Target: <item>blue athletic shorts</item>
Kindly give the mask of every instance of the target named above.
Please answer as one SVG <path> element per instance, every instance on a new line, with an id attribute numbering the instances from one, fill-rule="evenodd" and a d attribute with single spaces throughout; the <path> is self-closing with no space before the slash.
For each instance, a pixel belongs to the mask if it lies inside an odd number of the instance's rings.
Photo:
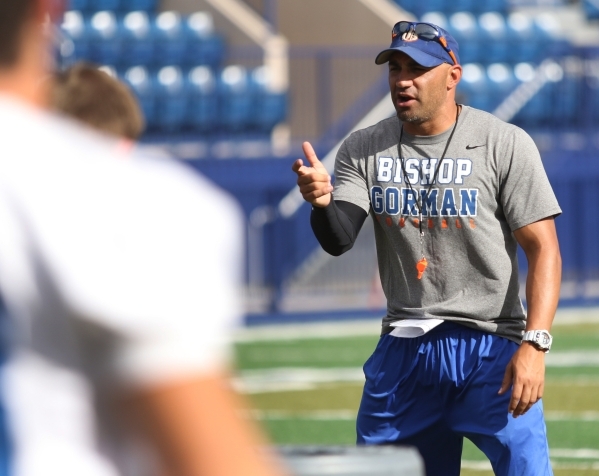
<path id="1" fill-rule="evenodd" d="M 495 474 L 501 476 L 553 476 L 549 460 L 546 431 L 541 400 L 524 415 L 514 419 L 507 411 L 511 393 L 498 395 L 507 365 L 519 345 L 510 340 L 446 321 L 420 338 L 400 338 L 389 335 L 382 336 L 373 354 L 363 366 L 366 380 L 357 420 L 357 444 L 398 444 L 416 446 L 423 457 L 428 476 L 451 476 L 460 474 L 463 437 L 467 437 L 479 447 L 490 460 Z"/>

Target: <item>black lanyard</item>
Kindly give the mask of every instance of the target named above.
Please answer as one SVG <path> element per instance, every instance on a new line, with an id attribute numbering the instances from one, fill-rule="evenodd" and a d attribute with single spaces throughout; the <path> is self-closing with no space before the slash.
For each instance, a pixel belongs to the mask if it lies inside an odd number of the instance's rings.
<path id="1" fill-rule="evenodd" d="M 418 195 L 408 180 L 405 166 L 401 151 L 403 132 L 403 123 L 401 126 L 400 136 L 398 144 L 398 153 L 405 181 L 408 185 L 412 193 L 416 198 L 416 204 L 419 214 L 419 228 L 421 239 L 421 241 L 424 234 L 422 223 L 423 215 L 423 204 L 422 202 L 423 198 L 422 194 Z M 426 192 L 427 199 L 437 178 L 440 169 L 455 131 L 457 129 L 460 107 L 456 103 L 456 117 L 454 125 L 446 144 L 443 152 L 435 169 L 433 177 L 428 189 Z M 422 176 L 422 166 L 420 166 L 420 176 Z"/>

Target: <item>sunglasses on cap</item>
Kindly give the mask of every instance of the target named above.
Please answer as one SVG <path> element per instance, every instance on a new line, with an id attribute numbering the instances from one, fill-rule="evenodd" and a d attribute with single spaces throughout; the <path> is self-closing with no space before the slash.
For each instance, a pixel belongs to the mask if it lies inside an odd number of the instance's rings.
<path id="1" fill-rule="evenodd" d="M 455 66 L 458 62 L 453 51 L 448 46 L 447 41 L 438 29 L 433 25 L 426 23 L 400 21 L 394 25 L 392 32 L 392 39 L 395 39 L 399 35 L 403 36 L 406 35 L 405 39 L 415 39 L 412 35 L 416 36 L 419 39 L 430 41 L 437 41 L 442 46 L 452 59 Z"/>

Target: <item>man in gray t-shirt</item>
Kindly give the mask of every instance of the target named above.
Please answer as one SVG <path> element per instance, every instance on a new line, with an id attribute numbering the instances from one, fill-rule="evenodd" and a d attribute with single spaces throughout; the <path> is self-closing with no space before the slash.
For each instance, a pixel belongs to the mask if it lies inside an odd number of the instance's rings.
<path id="1" fill-rule="evenodd" d="M 340 148 L 335 165 L 336 187 L 308 143 L 303 144 L 308 166 L 298 159 L 293 165 L 303 197 L 313 205 L 311 225 L 323 249 L 336 256 L 350 249 L 368 213 L 373 217 L 380 276 L 388 304 L 378 347 L 365 366 L 366 382 L 357 422 L 359 444 L 411 444 L 417 446 L 424 458 L 428 476 L 459 474 L 462 439 L 466 435 L 487 454 L 497 475 L 544 475 L 551 474 L 541 402 L 544 378 L 544 354 L 551 345 L 550 329 L 558 301 L 561 265 L 553 218 L 561 213 L 533 141 L 524 131 L 491 115 L 455 102 L 455 89 L 461 77 L 457 44 L 448 32 L 432 24 L 400 22 L 394 26 L 391 47 L 377 55 L 376 64 L 389 63 L 389 84 L 397 115 L 351 135 Z M 518 295 L 519 282 L 516 250 L 520 243 L 529 262 L 526 314 Z"/>

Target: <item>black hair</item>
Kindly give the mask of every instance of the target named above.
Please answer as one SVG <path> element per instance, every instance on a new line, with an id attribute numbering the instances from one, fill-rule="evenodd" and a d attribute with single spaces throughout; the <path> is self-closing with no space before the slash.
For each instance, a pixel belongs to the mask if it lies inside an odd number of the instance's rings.
<path id="1" fill-rule="evenodd" d="M 0 0 L 0 68 L 5 68 L 13 66 L 17 62 L 21 41 L 21 33 L 31 10 L 34 6 L 35 0 Z"/>

